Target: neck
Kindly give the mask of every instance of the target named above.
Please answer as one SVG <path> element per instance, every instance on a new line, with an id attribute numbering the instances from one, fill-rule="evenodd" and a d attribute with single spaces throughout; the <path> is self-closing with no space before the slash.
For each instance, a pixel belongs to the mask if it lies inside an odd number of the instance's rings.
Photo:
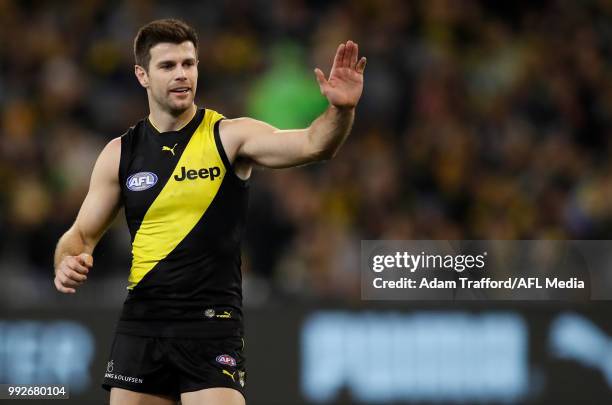
<path id="1" fill-rule="evenodd" d="M 152 125 L 160 132 L 176 131 L 182 128 L 193 118 L 197 111 L 197 106 L 193 103 L 190 107 L 178 115 L 174 115 L 167 111 L 151 106 L 150 113 L 148 118 Z"/>

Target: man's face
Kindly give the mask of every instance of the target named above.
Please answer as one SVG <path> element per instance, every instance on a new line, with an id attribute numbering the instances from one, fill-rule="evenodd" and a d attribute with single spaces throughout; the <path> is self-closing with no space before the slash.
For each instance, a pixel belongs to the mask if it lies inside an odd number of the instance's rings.
<path id="1" fill-rule="evenodd" d="M 136 74 L 141 84 L 148 89 L 154 101 L 160 108 L 169 112 L 174 115 L 178 115 L 188 109 L 193 103 L 196 91 L 198 74 L 197 67 L 197 56 L 194 44 L 190 41 L 186 41 L 180 44 L 166 43 L 158 43 L 150 49 L 150 60 L 148 72 L 137 66 Z"/>

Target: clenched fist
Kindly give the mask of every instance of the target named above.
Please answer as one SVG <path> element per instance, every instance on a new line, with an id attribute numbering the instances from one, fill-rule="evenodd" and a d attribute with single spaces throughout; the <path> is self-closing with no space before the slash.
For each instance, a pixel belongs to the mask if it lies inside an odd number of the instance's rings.
<path id="1" fill-rule="evenodd" d="M 89 270 L 93 265 L 93 257 L 85 252 L 77 256 L 65 256 L 58 265 L 55 270 L 55 276 L 54 283 L 58 291 L 65 293 L 75 293 L 76 289 L 75 288 L 81 285 L 86 281 Z"/>

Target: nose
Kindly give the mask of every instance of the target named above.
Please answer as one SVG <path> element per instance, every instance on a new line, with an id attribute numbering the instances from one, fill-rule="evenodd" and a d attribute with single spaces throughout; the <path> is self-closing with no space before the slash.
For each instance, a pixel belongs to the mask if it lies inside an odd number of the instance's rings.
<path id="1" fill-rule="evenodd" d="M 186 73 L 185 69 L 181 66 L 179 66 L 177 70 L 176 80 L 183 81 L 187 79 Z"/>

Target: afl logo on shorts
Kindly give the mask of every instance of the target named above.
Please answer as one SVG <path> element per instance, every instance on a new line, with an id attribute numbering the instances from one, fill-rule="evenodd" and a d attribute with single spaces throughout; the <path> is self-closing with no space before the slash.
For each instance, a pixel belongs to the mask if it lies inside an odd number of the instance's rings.
<path id="1" fill-rule="evenodd" d="M 221 364 L 223 364 L 228 366 L 235 367 L 236 365 L 236 360 L 232 357 L 226 354 L 223 354 L 216 357 L 216 361 Z"/>
<path id="2" fill-rule="evenodd" d="M 150 172 L 140 172 L 132 175 L 127 178 L 126 184 L 127 188 L 132 191 L 141 191 L 146 190 L 152 187 L 156 184 L 158 180 L 158 176 L 154 173 Z"/>

